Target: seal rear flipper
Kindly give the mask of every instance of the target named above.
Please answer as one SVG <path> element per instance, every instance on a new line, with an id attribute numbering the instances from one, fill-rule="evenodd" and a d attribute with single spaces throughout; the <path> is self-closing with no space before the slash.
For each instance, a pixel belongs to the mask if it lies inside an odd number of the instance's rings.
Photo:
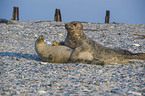
<path id="1" fill-rule="evenodd" d="M 129 56 L 127 56 L 131 59 L 136 59 L 145 60 L 145 53 L 135 53 Z"/>

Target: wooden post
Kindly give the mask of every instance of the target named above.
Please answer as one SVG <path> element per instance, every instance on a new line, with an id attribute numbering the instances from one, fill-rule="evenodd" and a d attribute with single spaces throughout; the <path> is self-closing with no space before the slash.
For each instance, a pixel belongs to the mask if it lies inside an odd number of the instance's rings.
<path id="1" fill-rule="evenodd" d="M 58 21 L 62 22 L 60 21 L 62 21 L 61 17 L 61 13 L 59 8 L 58 10 L 58 14 L 59 12 L 58 17 Z"/>
<path id="2" fill-rule="evenodd" d="M 56 8 L 55 13 L 54 21 L 57 21 L 58 17 L 57 19 L 57 15 L 58 13 L 57 12 L 58 8 L 57 10 Z"/>
<path id="3" fill-rule="evenodd" d="M 60 9 L 56 9 L 55 12 L 55 17 L 54 21 L 59 22 L 61 22 L 62 21 L 61 16 L 61 14 Z"/>
<path id="4" fill-rule="evenodd" d="M 16 9 L 17 20 L 19 20 L 19 8 L 17 6 Z"/>
<path id="5" fill-rule="evenodd" d="M 110 15 L 110 11 L 108 9 L 106 12 L 105 23 L 109 23 Z"/>
<path id="6" fill-rule="evenodd" d="M 13 16 L 11 20 L 20 20 L 19 19 L 19 11 L 18 7 L 13 7 Z M 16 19 L 16 15 L 17 15 L 17 19 Z"/>
<path id="7" fill-rule="evenodd" d="M 16 20 L 16 7 L 13 7 L 13 16 L 11 20 Z"/>

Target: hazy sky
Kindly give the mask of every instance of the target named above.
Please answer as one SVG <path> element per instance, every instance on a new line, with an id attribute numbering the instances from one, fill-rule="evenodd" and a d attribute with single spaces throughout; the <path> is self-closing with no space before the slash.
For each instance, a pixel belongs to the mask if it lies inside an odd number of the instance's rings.
<path id="1" fill-rule="evenodd" d="M 82 21 L 96 23 L 103 23 L 105 22 L 105 18 L 106 10 L 110 10 L 110 22 L 124 23 L 131 24 L 145 24 L 145 0 L 0 0 L 0 18 L 6 19 L 10 20 L 12 17 L 13 8 L 14 6 L 19 7 L 20 19 L 22 21 L 35 21 L 39 20 L 44 21 L 53 21 L 54 19 L 55 10 L 56 8 L 60 9 L 62 16 L 62 20 L 63 22 L 78 21 Z"/>

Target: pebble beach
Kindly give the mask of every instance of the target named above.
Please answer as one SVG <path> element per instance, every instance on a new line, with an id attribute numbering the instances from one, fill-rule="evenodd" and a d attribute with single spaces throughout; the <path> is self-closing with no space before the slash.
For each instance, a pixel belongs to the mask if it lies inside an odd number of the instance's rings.
<path id="1" fill-rule="evenodd" d="M 0 23 L 0 95 L 5 96 L 67 96 L 145 96 L 145 60 L 139 60 L 133 59 L 126 63 L 108 63 L 103 66 L 80 63 L 68 63 L 64 64 L 60 63 L 50 63 L 41 61 L 35 51 L 35 40 L 41 35 L 43 35 L 45 39 L 45 44 L 50 47 L 54 40 L 59 42 L 65 40 L 67 33 L 64 26 L 67 22 L 38 21 L 12 21 L 12 23 Z M 92 23 L 82 22 L 84 30 L 84 33 L 95 41 L 107 47 L 114 48 L 120 48 L 128 50 L 134 53 L 145 53 L 145 24 L 106 24 Z"/>

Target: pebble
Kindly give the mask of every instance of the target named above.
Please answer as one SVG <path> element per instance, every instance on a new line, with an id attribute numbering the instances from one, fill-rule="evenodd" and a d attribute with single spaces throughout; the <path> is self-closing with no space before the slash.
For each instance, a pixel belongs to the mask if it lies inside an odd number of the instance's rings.
<path id="1" fill-rule="evenodd" d="M 34 37 L 37 38 L 38 38 L 38 35 L 36 33 Z"/>
<path id="2" fill-rule="evenodd" d="M 43 94 L 48 93 L 46 91 L 40 90 L 39 89 L 38 93 Z"/>
<path id="3" fill-rule="evenodd" d="M 47 46 L 52 45 L 52 42 L 47 41 L 45 40 Z"/>
<path id="4" fill-rule="evenodd" d="M 141 45 L 137 44 L 133 44 L 133 46 L 135 46 L 139 47 Z"/>
<path id="5" fill-rule="evenodd" d="M 129 91 L 127 92 L 134 95 L 138 95 L 141 96 L 142 94 L 138 92 Z"/>
<path id="6" fill-rule="evenodd" d="M 49 64 L 46 62 L 41 62 L 41 64 L 45 65 Z"/>

